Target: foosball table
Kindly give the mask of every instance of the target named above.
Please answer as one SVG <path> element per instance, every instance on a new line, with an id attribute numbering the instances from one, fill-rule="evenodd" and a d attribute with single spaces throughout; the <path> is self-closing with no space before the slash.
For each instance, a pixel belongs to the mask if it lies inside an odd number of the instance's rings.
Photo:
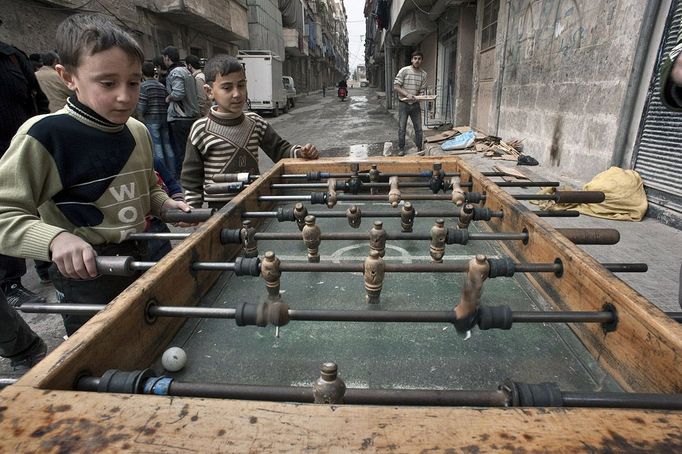
<path id="1" fill-rule="evenodd" d="M 599 263 L 575 244 L 615 244 L 619 233 L 610 229 L 556 229 L 520 201 L 546 197 L 561 202 L 594 203 L 604 199 L 601 193 L 556 191 L 554 195 L 532 194 L 513 187 L 552 186 L 553 182 L 506 182 L 495 173 L 482 173 L 456 157 L 381 159 L 361 162 L 335 159 L 314 161 L 282 160 L 264 175 L 218 175 L 206 192 L 235 194 L 221 210 L 194 210 L 192 214 L 166 213 L 165 221 L 204 221 L 192 233 L 136 234 L 130 239 L 182 239 L 159 263 L 138 261 L 130 257 L 97 257 L 100 273 L 143 275 L 109 305 L 26 305 L 25 312 L 96 314 L 91 320 L 28 373 L 0 393 L 0 452 L 198 451 L 205 452 L 490 451 L 680 451 L 682 447 L 682 330 L 680 313 L 664 313 L 617 277 L 618 273 L 646 271 L 645 263 Z M 170 345 L 185 349 L 187 365 L 175 372 L 164 369 L 161 356 Z"/>

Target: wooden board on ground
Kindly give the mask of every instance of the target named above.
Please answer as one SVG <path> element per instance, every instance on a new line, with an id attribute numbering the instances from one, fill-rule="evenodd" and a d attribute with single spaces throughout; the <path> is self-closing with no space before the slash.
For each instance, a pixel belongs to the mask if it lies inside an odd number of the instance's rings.
<path id="1" fill-rule="evenodd" d="M 520 179 L 529 180 L 529 178 L 517 169 L 505 166 L 499 165 L 495 165 L 494 164 L 493 169 L 499 172 L 505 173 L 508 176 Z"/>
<path id="2" fill-rule="evenodd" d="M 452 137 L 456 135 L 459 132 L 452 130 L 448 131 L 446 131 L 433 135 L 430 136 L 425 139 L 425 142 L 429 143 L 440 142 Z"/>
<path id="3" fill-rule="evenodd" d="M 519 160 L 518 159 L 518 157 L 513 155 L 502 155 L 500 156 L 493 156 L 492 159 L 495 160 L 515 161 Z"/>
<path id="4" fill-rule="evenodd" d="M 417 95 L 415 97 L 417 101 L 432 101 L 436 99 L 436 95 Z M 398 98 L 403 102 L 408 100 L 408 98 Z"/>

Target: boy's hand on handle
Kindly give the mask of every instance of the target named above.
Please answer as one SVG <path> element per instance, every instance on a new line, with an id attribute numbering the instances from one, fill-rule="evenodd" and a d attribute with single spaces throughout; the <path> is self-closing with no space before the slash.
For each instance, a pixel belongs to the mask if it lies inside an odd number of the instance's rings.
<path id="1" fill-rule="evenodd" d="M 319 158 L 319 152 L 315 145 L 309 143 L 302 146 L 299 150 L 299 154 L 302 159 L 310 160 L 314 160 Z"/>
<path id="2" fill-rule="evenodd" d="M 84 279 L 93 278 L 98 275 L 95 259 L 96 253 L 90 244 L 85 241 L 81 238 L 68 232 L 62 232 L 54 238 L 50 244 L 50 249 L 52 260 L 56 265 L 62 275 L 72 279 Z"/>
<path id="3" fill-rule="evenodd" d="M 169 198 L 162 206 L 162 212 L 166 210 L 173 209 L 178 209 L 182 211 L 187 213 L 191 212 L 191 207 L 185 202 L 181 200 L 176 200 Z M 196 226 L 199 223 L 193 223 L 179 222 L 172 225 L 183 228 Z"/>

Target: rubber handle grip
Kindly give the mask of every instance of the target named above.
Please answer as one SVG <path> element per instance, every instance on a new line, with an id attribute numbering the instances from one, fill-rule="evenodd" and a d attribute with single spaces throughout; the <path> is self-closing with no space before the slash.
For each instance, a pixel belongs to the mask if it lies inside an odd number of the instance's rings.
<path id="1" fill-rule="evenodd" d="M 619 231 L 615 229 L 599 228 L 565 228 L 556 230 L 575 244 L 582 245 L 613 245 L 618 243 L 620 239 L 620 235 Z"/>
<path id="2" fill-rule="evenodd" d="M 235 194 L 240 192 L 245 188 L 243 182 L 230 182 L 228 183 L 217 183 L 205 185 L 204 190 L 206 194 Z"/>
<path id="3" fill-rule="evenodd" d="M 181 222 L 190 223 L 203 222 L 207 220 L 215 213 L 215 209 L 206 208 L 204 209 L 195 208 L 188 212 L 177 209 L 172 209 L 166 210 L 161 214 L 161 218 L 164 222 L 171 223 Z"/>
<path id="4" fill-rule="evenodd" d="M 615 273 L 620 272 L 648 272 L 648 265 L 645 263 L 602 263 L 603 266 L 610 271 Z"/>
<path id="5" fill-rule="evenodd" d="M 95 260 L 98 272 L 103 275 L 126 276 L 131 276 L 136 274 L 136 271 L 131 269 L 131 262 L 133 261 L 133 257 L 129 256 L 96 256 Z"/>
<path id="6" fill-rule="evenodd" d="M 605 199 L 605 193 L 598 191 L 556 191 L 555 196 L 556 196 L 555 201 L 558 203 L 602 203 Z"/>

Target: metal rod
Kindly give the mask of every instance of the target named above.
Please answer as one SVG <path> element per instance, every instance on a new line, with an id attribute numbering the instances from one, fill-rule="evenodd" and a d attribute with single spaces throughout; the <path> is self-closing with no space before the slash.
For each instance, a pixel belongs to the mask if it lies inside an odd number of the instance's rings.
<path id="1" fill-rule="evenodd" d="M 407 322 L 416 323 L 452 323 L 456 320 L 454 310 L 446 311 L 389 311 L 367 310 L 330 310 L 288 309 L 289 320 L 304 321 L 350 322 L 370 322 L 393 323 L 403 323 Z"/>
<path id="2" fill-rule="evenodd" d="M 455 319 L 454 310 L 438 311 L 400 311 L 354 310 L 305 309 L 288 309 L 289 319 L 293 321 L 348 322 L 407 323 L 453 323 Z M 613 321 L 614 314 L 609 311 L 564 311 L 560 312 L 548 311 L 512 311 L 512 323 L 609 323 Z M 236 310 L 231 308 L 192 307 L 186 306 L 159 306 L 153 305 L 148 307 L 148 315 L 156 317 L 206 318 L 221 319 L 235 319 Z M 45 313 L 91 315 L 104 309 L 107 305 L 83 304 L 49 304 L 27 303 L 16 309 L 26 313 Z M 682 312 L 677 312 L 665 313 L 675 320 L 682 321 Z"/>
<path id="3" fill-rule="evenodd" d="M 8 378 L 0 378 L 0 389 L 3 389 L 8 386 L 12 385 L 18 381 L 18 379 Z"/>
<path id="4" fill-rule="evenodd" d="M 343 396 L 343 403 L 355 405 L 393 405 L 503 407 L 512 406 L 511 396 L 502 390 L 441 390 L 419 389 L 410 390 L 396 389 L 369 389 L 347 388 Z M 172 396 L 287 402 L 314 403 L 313 387 L 304 387 L 208 383 L 191 383 L 172 380 L 168 387 L 167 395 Z M 610 408 L 627 408 L 669 410 L 682 410 L 682 394 L 625 393 L 605 392 L 577 393 L 560 391 L 563 407 Z M 75 388 L 80 391 L 97 391 L 101 380 L 97 377 L 80 377 Z M 157 380 L 156 376 L 147 380 Z"/>
<path id="5" fill-rule="evenodd" d="M 303 387 L 270 386 L 248 385 L 214 384 L 203 384 L 178 382 L 174 380 L 170 385 L 168 391 L 168 395 L 174 396 L 195 397 L 252 400 L 263 400 L 279 402 L 290 402 L 313 403 L 314 399 L 312 387 L 307 388 Z"/>
<path id="6" fill-rule="evenodd" d="M 525 181 L 521 182 L 511 181 L 495 182 L 498 187 L 557 187 L 561 184 L 559 182 L 545 181 Z M 285 189 L 328 189 L 328 183 L 271 183 L 270 188 L 276 190 Z M 398 188 L 430 188 L 429 182 L 400 182 Z M 390 188 L 389 182 L 374 182 L 366 183 L 362 182 L 362 188 Z M 461 182 L 459 186 L 465 188 L 469 188 L 473 187 L 473 182 Z M 448 182 L 446 190 L 452 189 Z"/>
<path id="7" fill-rule="evenodd" d="M 456 218 L 460 216 L 461 210 L 457 208 L 453 210 L 415 210 L 415 217 L 430 217 L 435 218 L 439 217 L 448 218 Z M 382 210 L 363 210 L 361 212 L 363 217 L 368 218 L 400 218 L 401 214 L 399 210 L 392 211 Z M 307 211 L 307 215 L 312 215 L 318 218 L 347 218 L 346 211 L 332 210 L 316 211 Z M 246 211 L 241 214 L 242 218 L 276 218 L 279 214 L 275 211 L 270 212 Z M 492 217 L 503 217 L 503 211 L 491 211 Z"/>
<path id="8" fill-rule="evenodd" d="M 172 317 L 195 318 L 233 319 L 235 318 L 236 310 L 231 308 L 213 308 L 197 307 L 177 306 L 157 306 L 153 305 L 148 307 L 148 314 L 153 317 Z"/>
<path id="9" fill-rule="evenodd" d="M 641 409 L 650 408 L 664 410 L 678 410 L 682 409 L 682 394 L 625 393 L 608 392 L 594 393 L 562 392 L 563 401 L 565 407 L 616 408 L 636 408 Z"/>
<path id="10" fill-rule="evenodd" d="M 597 311 L 593 312 L 585 311 L 567 311 L 563 312 L 539 311 L 514 311 L 512 314 L 512 321 L 515 323 L 609 323 L 614 321 L 614 316 L 613 312 L 607 311 Z"/>
<path id="11" fill-rule="evenodd" d="M 509 405 L 509 397 L 501 390 L 427 390 L 421 389 L 417 390 L 369 389 L 356 389 L 352 388 L 345 391 L 344 398 L 344 404 L 367 405 L 402 405 L 455 406 L 494 407 L 505 407 Z"/>
<path id="12" fill-rule="evenodd" d="M 524 241 L 528 239 L 528 233 L 511 233 L 470 233 L 467 240 L 520 240 Z M 319 235 L 321 240 L 368 240 L 370 236 L 369 232 L 323 232 Z M 302 232 L 258 232 L 254 234 L 256 240 L 302 240 Z M 431 240 L 430 233 L 386 232 L 386 240 Z"/>
<path id="13" fill-rule="evenodd" d="M 420 173 L 400 172 L 380 172 L 378 177 L 384 177 L 384 178 L 392 176 L 405 177 L 421 177 L 430 178 L 434 175 L 432 171 L 425 171 Z M 327 173 L 321 172 L 320 174 L 321 178 L 349 178 L 354 175 L 351 173 Z M 279 177 L 285 179 L 307 179 L 309 174 L 284 174 Z M 483 176 L 492 177 L 499 177 L 510 176 L 506 173 L 502 172 L 488 171 L 490 172 L 481 172 Z M 369 176 L 368 171 L 362 171 L 357 173 L 359 177 L 368 178 Z M 461 173 L 457 172 L 447 172 L 445 176 L 461 176 Z M 257 178 L 261 175 L 251 175 L 252 178 Z"/>
<path id="14" fill-rule="evenodd" d="M 280 262 L 280 270 L 292 272 L 364 272 L 364 262 L 348 263 L 323 263 L 295 262 Z M 385 264 L 385 271 L 405 273 L 411 272 L 422 273 L 431 273 L 464 272 L 468 271 L 468 262 L 446 262 L 440 263 Z M 561 273 L 562 265 L 558 263 L 515 263 L 515 271 L 527 273 Z M 194 262 L 191 270 L 202 271 L 233 271 L 237 268 L 235 262 Z M 629 268 L 631 272 L 637 272 L 643 270 L 646 264 L 605 264 L 605 268 L 610 270 L 613 265 L 615 272 Z M 129 266 L 132 271 L 144 271 L 153 267 L 157 262 L 131 261 Z"/>

